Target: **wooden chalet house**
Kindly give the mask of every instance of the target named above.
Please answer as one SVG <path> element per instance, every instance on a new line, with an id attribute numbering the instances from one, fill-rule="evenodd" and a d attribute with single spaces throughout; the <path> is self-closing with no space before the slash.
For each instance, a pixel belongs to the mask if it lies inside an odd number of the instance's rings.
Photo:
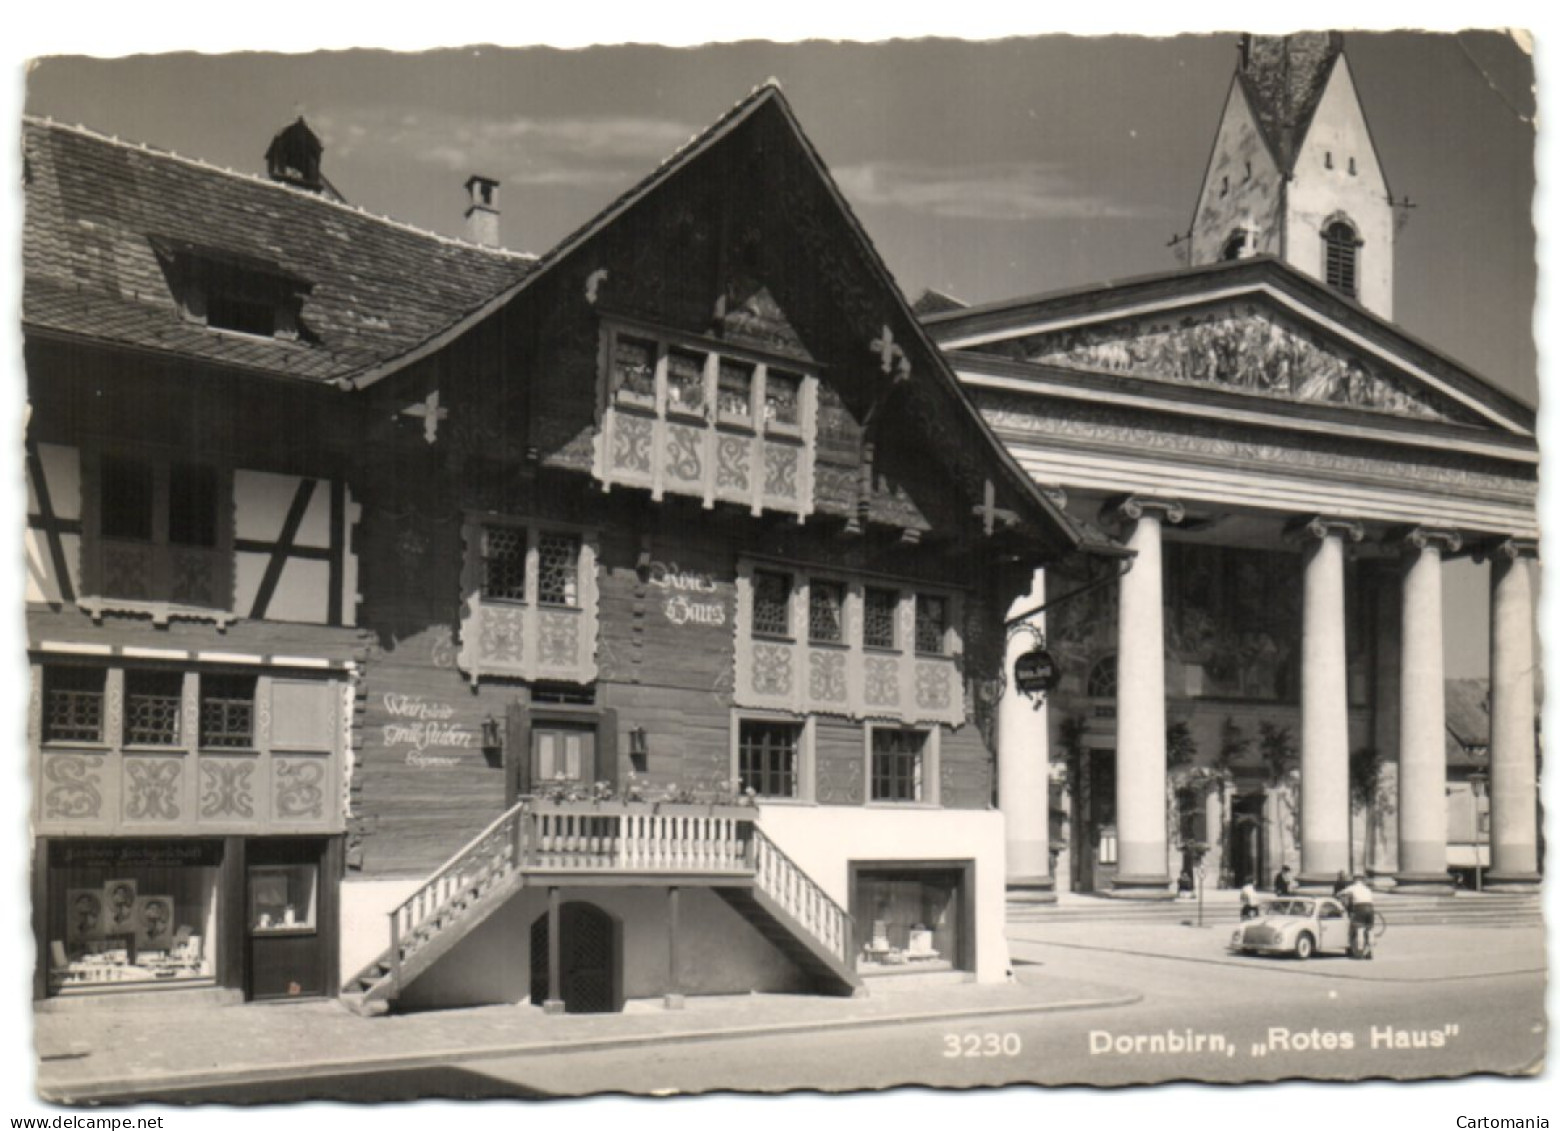
<path id="1" fill-rule="evenodd" d="M 943 970 L 990 982 L 1005 977 L 1003 820 L 994 806 L 994 748 L 1008 609 L 1040 565 L 1121 549 L 1063 513 L 1002 450 L 911 312 L 778 90 L 767 84 L 540 260 L 414 233 L 329 199 L 312 144 L 299 163 L 321 190 L 236 176 L 58 127 L 29 124 L 28 358 L 33 411 L 29 453 L 37 484 L 29 547 L 37 578 L 30 614 L 33 653 L 40 993 L 75 988 L 78 970 L 111 962 L 118 947 L 71 940 L 70 898 L 130 876 L 141 895 L 175 892 L 177 933 L 219 943 L 209 979 L 262 996 L 267 943 L 300 942 L 305 873 L 323 981 L 346 974 L 342 997 L 364 1011 L 527 1000 L 555 1011 L 614 1010 L 624 999 L 757 990 L 856 992 L 867 974 Z M 101 469 L 120 444 L 147 448 L 148 567 L 141 589 L 110 588 L 103 560 L 136 496 Z M 272 332 L 205 321 L 178 281 L 224 278 L 271 297 Z M 196 496 L 216 515 L 201 550 L 221 584 L 192 595 L 174 529 Z M 148 752 L 140 722 L 150 672 L 179 704 L 172 736 Z M 497 183 L 473 176 L 468 220 L 479 239 L 496 229 Z M 284 800 L 305 763 L 321 800 L 304 823 Z M 120 846 L 143 842 L 197 860 L 184 874 Z M 252 792 L 242 821 L 213 801 L 236 774 Z M 139 782 L 167 780 L 162 821 L 149 826 Z M 213 467 L 200 496 L 179 477 L 191 462 Z M 231 747 L 207 717 L 251 725 Z"/>

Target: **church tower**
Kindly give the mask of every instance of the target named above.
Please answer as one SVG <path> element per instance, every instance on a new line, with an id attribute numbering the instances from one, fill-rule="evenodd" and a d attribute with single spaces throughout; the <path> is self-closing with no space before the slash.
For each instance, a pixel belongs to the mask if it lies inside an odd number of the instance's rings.
<path id="1" fill-rule="evenodd" d="M 1283 36 L 1242 36 L 1238 61 L 1195 210 L 1190 236 L 1190 262 L 1194 265 L 1253 255 L 1275 255 L 1386 319 L 1392 319 L 1394 219 L 1392 199 L 1343 50 L 1342 34 L 1309 32 Z"/>

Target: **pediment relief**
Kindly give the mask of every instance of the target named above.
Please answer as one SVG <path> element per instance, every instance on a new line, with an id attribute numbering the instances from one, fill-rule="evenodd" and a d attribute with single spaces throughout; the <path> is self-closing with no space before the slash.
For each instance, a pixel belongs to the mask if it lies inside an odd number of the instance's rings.
<path id="1" fill-rule="evenodd" d="M 1031 335 L 989 347 L 1009 357 L 1058 367 L 1121 374 L 1152 380 L 1219 389 L 1298 403 L 1342 406 L 1415 419 L 1474 424 L 1478 418 L 1448 398 L 1377 361 L 1346 350 L 1319 331 L 1252 301 L 1222 303 L 1186 313 L 1122 320 Z"/>

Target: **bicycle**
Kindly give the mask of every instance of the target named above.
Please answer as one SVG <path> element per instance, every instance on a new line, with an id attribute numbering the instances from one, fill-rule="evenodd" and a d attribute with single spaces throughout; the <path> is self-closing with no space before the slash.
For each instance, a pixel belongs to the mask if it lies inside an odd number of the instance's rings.
<path id="1" fill-rule="evenodd" d="M 1362 930 L 1360 925 L 1353 920 L 1351 911 L 1350 934 L 1350 955 L 1357 958 L 1371 958 L 1376 943 L 1385 935 L 1387 927 L 1385 915 L 1372 905 L 1372 916 L 1370 924 Z M 1360 939 L 1363 934 L 1363 945 Z"/>

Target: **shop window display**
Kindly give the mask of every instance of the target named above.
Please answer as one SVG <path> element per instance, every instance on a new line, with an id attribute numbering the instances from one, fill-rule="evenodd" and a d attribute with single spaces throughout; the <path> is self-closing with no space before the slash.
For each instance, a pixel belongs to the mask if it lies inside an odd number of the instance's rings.
<path id="1" fill-rule="evenodd" d="M 960 903 L 962 896 L 961 874 L 955 870 L 868 870 L 857 874 L 854 908 L 863 935 L 857 969 L 867 973 L 909 967 L 922 970 L 958 968 L 960 961 Z"/>
<path id="2" fill-rule="evenodd" d="M 249 872 L 249 924 L 251 932 L 257 934 L 313 931 L 315 927 L 317 886 L 316 881 L 318 870 L 314 864 L 252 866 Z"/>
<path id="3" fill-rule="evenodd" d="M 49 992 L 57 995 L 183 983 L 210 984 L 213 979 L 220 846 L 201 843 L 166 848 L 161 846 L 76 844 L 57 846 L 49 871 Z"/>

